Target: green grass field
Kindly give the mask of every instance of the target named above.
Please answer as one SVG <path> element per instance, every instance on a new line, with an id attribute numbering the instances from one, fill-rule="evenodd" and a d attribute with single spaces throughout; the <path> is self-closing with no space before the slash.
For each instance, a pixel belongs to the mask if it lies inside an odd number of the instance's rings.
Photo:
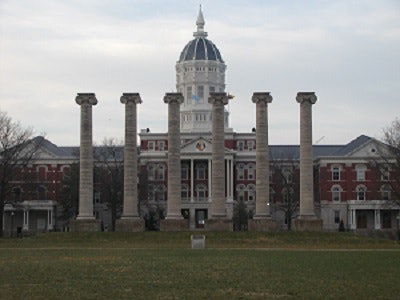
<path id="1" fill-rule="evenodd" d="M 190 233 L 171 233 L 147 232 L 138 234 L 106 233 L 85 234 L 63 233 L 50 233 L 22 239 L 0 239 L 0 299 L 399 299 L 400 291 L 400 246 L 392 241 L 367 239 L 347 233 L 275 233 L 271 234 L 251 233 L 206 233 L 206 250 L 190 250 Z"/>

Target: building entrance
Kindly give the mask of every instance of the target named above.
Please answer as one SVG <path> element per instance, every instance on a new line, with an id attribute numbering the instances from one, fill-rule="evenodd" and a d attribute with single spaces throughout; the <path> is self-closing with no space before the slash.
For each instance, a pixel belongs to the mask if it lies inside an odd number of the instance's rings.
<path id="1" fill-rule="evenodd" d="M 196 209 L 195 212 L 195 214 L 196 228 L 204 228 L 205 221 L 208 217 L 208 213 L 207 209 Z"/>

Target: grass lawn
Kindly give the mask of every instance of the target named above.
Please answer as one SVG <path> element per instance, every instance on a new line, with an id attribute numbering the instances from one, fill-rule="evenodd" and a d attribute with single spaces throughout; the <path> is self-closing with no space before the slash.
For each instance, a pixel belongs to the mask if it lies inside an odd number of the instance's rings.
<path id="1" fill-rule="evenodd" d="M 350 234 L 328 233 L 206 233 L 206 250 L 190 250 L 190 233 L 165 233 L 149 232 L 138 234 L 106 233 L 85 234 L 63 233 L 50 233 L 22 239 L 0 239 L 0 299 L 277 299 L 398 299 L 400 294 L 400 247 L 392 241 L 367 239 Z"/>

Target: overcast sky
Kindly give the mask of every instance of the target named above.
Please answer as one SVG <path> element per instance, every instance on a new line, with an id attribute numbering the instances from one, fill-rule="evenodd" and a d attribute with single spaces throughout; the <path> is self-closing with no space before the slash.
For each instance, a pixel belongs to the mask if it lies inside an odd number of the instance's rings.
<path id="1" fill-rule="evenodd" d="M 299 140 L 299 106 L 294 99 L 298 91 L 315 91 L 319 101 L 313 106 L 313 140 L 323 144 L 344 144 L 362 134 L 380 138 L 383 128 L 400 115 L 400 0 L 274 1 L 203 0 L 202 5 L 209 39 L 217 45 L 227 65 L 227 91 L 235 96 L 229 106 L 231 127 L 238 132 L 249 132 L 255 125 L 255 106 L 251 101 L 252 92 L 270 91 L 274 100 L 269 106 L 269 136 L 271 144 L 297 144 Z M 95 92 L 99 104 L 93 108 L 93 130 L 95 143 L 100 144 L 104 137 L 124 138 L 124 108 L 119 99 L 123 92 L 139 92 L 144 102 L 138 106 L 138 128 L 149 128 L 153 132 L 165 132 L 167 127 L 167 106 L 163 102 L 164 93 L 175 91 L 175 64 L 184 46 L 192 39 L 200 1 L 128 0 L 0 0 L 0 109 L 25 126 L 31 126 L 39 133 L 45 133 L 48 139 L 58 145 L 79 145 L 79 121 L 80 107 L 74 102 L 77 92 Z"/>

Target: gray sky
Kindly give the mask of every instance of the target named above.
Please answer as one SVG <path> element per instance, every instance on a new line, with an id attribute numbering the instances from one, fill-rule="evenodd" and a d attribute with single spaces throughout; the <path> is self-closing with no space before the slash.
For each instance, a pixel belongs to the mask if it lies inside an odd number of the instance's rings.
<path id="1" fill-rule="evenodd" d="M 217 45 L 227 65 L 227 91 L 235 96 L 230 105 L 230 125 L 238 132 L 249 132 L 255 125 L 255 106 L 251 101 L 252 92 L 270 91 L 274 99 L 269 108 L 270 144 L 297 144 L 299 140 L 299 107 L 294 98 L 298 91 L 315 91 L 319 100 L 313 107 L 313 139 L 321 144 L 339 144 L 346 143 L 362 134 L 380 138 L 383 128 L 400 114 L 400 0 L 332 1 L 261 1 L 205 0 L 202 4 L 209 39 Z M 139 128 L 150 128 L 152 132 L 165 132 L 167 127 L 167 106 L 162 102 L 165 92 L 175 91 L 175 64 L 184 46 L 192 39 L 199 6 L 199 1 L 131 0 L 0 0 L 0 108 L 25 126 L 31 126 L 39 133 L 44 132 L 49 140 L 59 145 L 79 145 L 79 107 L 74 100 L 77 92 L 95 92 L 99 103 L 93 108 L 94 140 L 99 144 L 106 137 L 122 138 L 124 134 L 124 106 L 118 101 L 123 92 L 139 92 L 144 100 L 139 107 Z"/>

